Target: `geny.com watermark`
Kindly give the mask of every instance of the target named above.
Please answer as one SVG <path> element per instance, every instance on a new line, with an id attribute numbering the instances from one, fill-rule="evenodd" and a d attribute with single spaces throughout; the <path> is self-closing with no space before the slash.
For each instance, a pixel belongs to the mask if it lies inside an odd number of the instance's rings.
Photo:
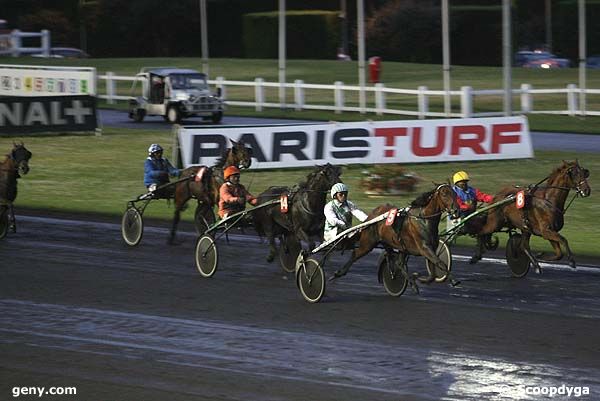
<path id="1" fill-rule="evenodd" d="M 525 386 L 525 393 L 528 395 L 540 395 L 550 397 L 558 396 L 577 397 L 586 396 L 590 394 L 590 390 L 589 387 L 583 386 L 568 386 L 564 384 L 560 386 Z"/>
<path id="2" fill-rule="evenodd" d="M 12 396 L 15 398 L 22 396 L 29 395 L 38 396 L 36 397 L 40 398 L 45 395 L 76 395 L 77 391 L 76 387 L 51 387 L 47 388 L 43 387 L 12 387 Z"/>

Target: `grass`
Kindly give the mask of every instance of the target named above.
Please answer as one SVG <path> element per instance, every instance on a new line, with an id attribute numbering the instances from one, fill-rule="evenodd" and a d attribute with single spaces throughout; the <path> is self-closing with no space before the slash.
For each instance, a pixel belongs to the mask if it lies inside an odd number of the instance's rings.
<path id="1" fill-rule="evenodd" d="M 110 71 L 120 75 L 133 76 L 144 66 L 174 66 L 202 70 L 201 58 L 153 58 L 149 59 L 135 58 L 111 59 L 63 59 L 13 58 L 0 58 L 0 64 L 58 65 L 95 67 L 100 75 Z M 358 68 L 356 62 L 342 62 L 330 60 L 287 60 L 286 81 L 291 82 L 299 78 L 306 83 L 329 84 L 340 81 L 350 85 L 358 85 Z M 382 80 L 387 87 L 409 89 L 416 89 L 420 86 L 426 86 L 432 90 L 443 90 L 441 65 L 401 63 L 383 61 Z M 259 76 L 269 82 L 278 82 L 278 61 L 265 59 L 210 59 L 210 77 L 221 76 L 228 80 L 252 81 Z M 362 115 L 355 113 L 336 114 L 323 111 L 301 111 L 269 109 L 257 114 L 252 108 L 233 107 L 228 110 L 227 114 L 319 120 L 354 121 L 367 119 L 375 120 L 408 119 L 413 117 L 391 115 L 379 116 L 372 114 Z M 513 68 L 512 87 L 518 88 L 524 83 L 531 84 L 535 89 L 564 88 L 569 84 L 578 84 L 578 68 L 547 70 L 519 68 Z M 474 90 L 489 89 L 503 89 L 502 67 L 452 66 L 451 87 L 456 90 L 463 86 L 471 86 Z M 531 130 L 594 133 L 600 133 L 600 117 L 583 118 L 553 115 L 529 115 Z M 566 108 L 566 95 L 536 95 L 533 106 L 558 110 Z M 498 96 L 476 97 L 474 103 L 475 111 L 502 110 L 502 98 Z M 249 87 L 228 87 L 227 98 L 231 100 L 252 100 L 254 95 L 254 89 Z M 307 102 L 333 104 L 332 91 L 306 90 Z M 388 97 L 387 104 L 416 110 L 416 97 L 399 95 Z M 600 88 L 600 70 L 587 70 L 587 88 Z M 588 95 L 588 110 L 600 111 L 600 95 Z M 443 111 L 442 96 L 430 98 L 430 111 Z M 278 103 L 278 90 L 269 87 L 266 91 L 267 101 Z M 119 82 L 118 94 L 129 95 L 131 82 Z M 347 104 L 357 104 L 357 94 L 345 93 Z M 293 91 L 287 90 L 287 101 L 293 103 Z M 453 99 L 453 111 L 459 111 L 458 99 Z M 519 97 L 513 99 L 514 108 L 518 109 Z M 112 107 L 125 108 L 127 103 L 122 102 Z M 369 93 L 368 102 L 373 103 L 373 96 Z M 100 84 L 99 91 L 104 92 L 104 87 Z"/>
<path id="2" fill-rule="evenodd" d="M 170 155 L 171 133 L 163 131 L 146 131 L 110 128 L 105 128 L 103 136 L 39 136 L 20 138 L 33 153 L 30 173 L 19 181 L 19 196 L 16 202 L 16 208 L 33 208 L 69 212 L 109 214 L 117 223 L 129 200 L 144 191 L 143 180 L 143 163 L 149 143 L 157 142 L 165 146 L 165 155 Z M 598 188 L 600 180 L 595 173 L 600 171 L 600 155 L 593 153 L 550 152 L 536 152 L 536 159 L 475 162 L 412 164 L 403 165 L 406 169 L 416 173 L 421 179 L 416 192 L 411 194 L 381 198 L 371 198 L 362 193 L 360 182 L 364 172 L 371 166 L 357 165 L 344 167 L 343 180 L 351 187 L 350 198 L 366 211 L 386 202 L 403 207 L 420 193 L 431 189 L 434 182 L 443 182 L 455 171 L 464 169 L 471 175 L 473 184 L 486 192 L 493 193 L 504 185 L 535 183 L 543 178 L 564 159 L 579 159 L 580 163 L 592 172 L 589 182 L 592 188 Z M 592 198 L 577 199 L 566 214 L 566 223 L 562 232 L 569 240 L 575 253 L 581 255 L 600 256 L 600 249 L 592 245 L 600 243 L 600 231 L 595 224 L 600 211 L 600 203 Z M 256 195 L 271 185 L 292 185 L 306 176 L 308 169 L 286 169 L 282 170 L 250 170 L 242 175 L 242 181 Z M 151 203 L 146 212 L 145 217 L 171 219 L 173 211 L 172 206 L 168 207 L 165 201 Z M 7 151 L 12 147 L 13 138 L 0 138 L 0 150 Z M 550 249 L 544 241 L 535 240 L 532 247 L 544 250 Z M 183 214 L 185 219 L 191 220 L 193 213 L 189 210 Z M 461 242 L 473 244 L 473 240 L 466 238 Z"/>

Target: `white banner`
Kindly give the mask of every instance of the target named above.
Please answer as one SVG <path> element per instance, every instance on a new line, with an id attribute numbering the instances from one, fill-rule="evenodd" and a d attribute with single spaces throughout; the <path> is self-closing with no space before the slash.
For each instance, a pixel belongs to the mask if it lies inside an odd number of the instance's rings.
<path id="1" fill-rule="evenodd" d="M 425 162 L 440 162 L 526 158 L 534 157 L 527 119 L 523 116 L 511 117 L 458 119 L 314 124 L 297 125 L 227 126 L 218 127 L 186 126 L 179 127 L 178 140 L 184 167 L 199 165 L 213 165 L 221 154 L 231 145 L 229 140 L 242 141 L 253 149 L 253 169 L 311 166 L 327 163 L 338 164 L 416 163 Z"/>
<path id="2" fill-rule="evenodd" d="M 76 95 L 96 95 L 96 72 L 95 68 L 83 67 L 59 67 L 37 66 L 15 65 L 0 65 L 0 96 L 53 96 Z"/>

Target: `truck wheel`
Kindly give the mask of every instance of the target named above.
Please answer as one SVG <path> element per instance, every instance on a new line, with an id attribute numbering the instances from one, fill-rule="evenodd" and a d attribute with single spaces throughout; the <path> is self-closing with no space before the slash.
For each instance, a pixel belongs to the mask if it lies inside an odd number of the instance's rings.
<path id="1" fill-rule="evenodd" d="M 181 120 L 181 113 L 177 105 L 173 105 L 168 108 L 166 117 L 168 122 L 173 123 L 179 123 Z"/>
<path id="2" fill-rule="evenodd" d="M 223 116 L 223 112 L 221 111 L 213 113 L 211 118 L 213 123 L 217 124 L 221 122 Z"/>
<path id="3" fill-rule="evenodd" d="M 145 110 L 139 109 L 136 110 L 131 113 L 133 120 L 136 122 L 142 122 L 144 118 L 146 113 Z"/>

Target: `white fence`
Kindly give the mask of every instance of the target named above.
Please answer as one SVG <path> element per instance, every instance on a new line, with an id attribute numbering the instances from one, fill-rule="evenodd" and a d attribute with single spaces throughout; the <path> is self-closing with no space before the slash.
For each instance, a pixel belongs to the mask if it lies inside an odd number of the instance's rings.
<path id="1" fill-rule="evenodd" d="M 0 49 L 0 55 L 11 55 L 14 57 L 18 57 L 23 54 L 41 54 L 47 57 L 50 55 L 51 40 L 50 39 L 50 31 L 46 30 L 43 30 L 39 32 L 22 32 L 19 30 L 14 30 L 9 34 L 1 34 L 0 37 Z M 32 37 L 40 37 L 40 47 L 22 47 L 22 38 L 29 38 Z"/>
<path id="2" fill-rule="evenodd" d="M 362 113 L 369 112 L 379 115 L 388 114 L 412 116 L 421 119 L 428 117 L 458 117 L 462 118 L 498 116 L 504 115 L 502 105 L 503 90 L 476 90 L 466 85 L 459 90 L 449 91 L 452 105 L 460 105 L 460 109 L 448 113 L 429 110 L 432 99 L 442 103 L 446 92 L 442 90 L 430 90 L 425 86 L 421 86 L 416 89 L 404 89 L 388 88 L 379 83 L 365 88 L 367 95 L 367 105 L 363 108 L 357 106 L 358 101 L 346 101 L 347 96 L 358 98 L 360 86 L 350 86 L 338 81 L 332 85 L 316 84 L 307 84 L 300 80 L 282 85 L 277 82 L 266 82 L 261 78 L 257 78 L 253 81 L 227 81 L 222 76 L 208 82 L 221 89 L 223 97 L 228 105 L 254 108 L 258 111 L 268 108 L 303 110 L 325 110 L 340 113 L 349 111 Z M 575 84 L 569 84 L 563 89 L 534 89 L 530 84 L 522 84 L 520 89 L 513 90 L 512 95 L 520 97 L 520 107 L 513 107 L 513 114 L 559 114 L 573 116 L 579 115 L 600 116 L 600 110 L 588 110 L 587 104 L 581 111 L 579 97 L 584 95 L 586 100 L 589 95 L 600 95 L 600 89 L 592 89 L 580 90 Z M 117 83 L 121 81 L 132 82 L 139 78 L 128 76 L 118 76 L 108 71 L 105 75 L 98 75 L 98 80 L 105 80 L 106 94 L 97 96 L 112 104 L 117 100 L 127 100 L 131 98 L 130 94 L 126 95 L 117 94 Z M 564 109 L 550 109 L 534 108 L 535 103 L 544 101 L 543 95 L 558 95 L 564 98 Z M 269 101 L 266 95 L 268 90 L 276 90 L 282 86 L 293 93 L 293 102 L 279 103 L 277 93 L 271 98 L 278 101 Z M 234 87 L 247 87 L 253 90 L 253 94 L 245 99 L 227 99 L 227 89 Z M 486 98 L 499 100 L 495 111 L 480 111 L 475 102 Z M 407 104 L 406 97 L 414 106 L 409 109 L 402 109 L 389 105 L 393 97 L 396 103 Z M 311 91 L 310 101 L 307 101 L 307 91 Z M 98 83 L 99 90 L 104 86 Z M 402 101 L 397 101 L 398 97 L 402 97 Z M 443 106 L 437 108 L 443 110 Z"/>

